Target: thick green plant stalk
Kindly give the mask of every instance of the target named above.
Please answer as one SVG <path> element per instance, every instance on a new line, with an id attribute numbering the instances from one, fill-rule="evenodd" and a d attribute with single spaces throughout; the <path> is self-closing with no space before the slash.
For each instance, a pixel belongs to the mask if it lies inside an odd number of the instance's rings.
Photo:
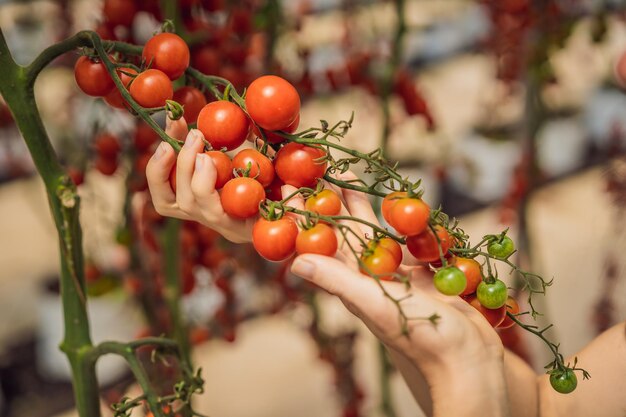
<path id="1" fill-rule="evenodd" d="M 16 64 L 11 55 L 0 27 L 0 92 L 6 102 L 27 145 L 37 170 L 44 183 L 52 215 L 59 237 L 61 268 L 61 294 L 63 306 L 65 335 L 60 347 L 67 356 L 71 367 L 74 393 L 78 412 L 81 417 L 99 417 L 100 413 L 98 387 L 95 370 L 95 360 L 90 359 L 89 353 L 92 345 L 86 307 L 86 297 L 83 267 L 82 234 L 79 218 L 79 210 L 80 202 L 74 185 L 64 171 L 59 162 L 40 117 L 34 97 L 34 83 L 43 61 L 37 61 L 30 67 L 23 67 Z M 81 41 L 77 37 L 63 47 L 70 46 L 73 50 Z M 50 57 L 54 56 L 57 51 L 51 51 Z"/>

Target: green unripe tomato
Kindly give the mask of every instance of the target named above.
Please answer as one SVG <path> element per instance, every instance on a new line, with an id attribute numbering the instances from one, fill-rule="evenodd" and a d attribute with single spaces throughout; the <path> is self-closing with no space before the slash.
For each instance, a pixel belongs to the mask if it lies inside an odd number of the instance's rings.
<path id="1" fill-rule="evenodd" d="M 505 283 L 499 279 L 490 284 L 484 281 L 479 284 L 477 288 L 476 295 L 481 305 L 489 309 L 497 309 L 501 307 L 505 304 L 508 297 L 508 291 Z"/>
<path id="2" fill-rule="evenodd" d="M 465 274 L 458 268 L 454 266 L 448 266 L 437 271 L 433 278 L 434 285 L 438 291 L 446 295 L 459 295 L 465 290 L 467 283 Z"/>
<path id="3" fill-rule="evenodd" d="M 556 371 L 550 375 L 550 382 L 553 389 L 560 393 L 565 394 L 571 393 L 576 389 L 577 385 L 577 378 L 575 374 L 572 370 L 568 369 L 564 371 Z"/>
<path id="4" fill-rule="evenodd" d="M 514 252 L 515 248 L 514 242 L 508 236 L 504 236 L 500 241 L 500 239 L 496 239 L 492 241 L 488 244 L 487 250 L 490 255 L 500 259 L 504 259 L 511 255 Z"/>

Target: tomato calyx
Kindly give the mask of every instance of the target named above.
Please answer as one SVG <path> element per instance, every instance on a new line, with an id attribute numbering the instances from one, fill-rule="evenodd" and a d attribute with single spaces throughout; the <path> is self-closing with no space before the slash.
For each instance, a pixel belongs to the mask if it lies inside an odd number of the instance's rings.
<path id="1" fill-rule="evenodd" d="M 184 110 L 183 106 L 179 103 L 173 100 L 166 100 L 165 109 L 169 114 L 168 117 L 172 120 L 174 121 L 178 120 L 184 116 Z"/>

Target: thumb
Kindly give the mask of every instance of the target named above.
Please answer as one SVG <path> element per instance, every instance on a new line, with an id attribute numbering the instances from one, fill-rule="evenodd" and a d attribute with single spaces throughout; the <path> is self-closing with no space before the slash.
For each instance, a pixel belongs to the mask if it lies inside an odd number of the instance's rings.
<path id="1" fill-rule="evenodd" d="M 293 273 L 317 285 L 330 293 L 339 297 L 345 302 L 347 302 L 358 308 L 372 298 L 380 296 L 380 289 L 374 282 L 358 272 L 353 270 L 344 263 L 335 258 L 320 255 L 310 254 L 305 254 L 297 257 L 294 261 L 291 268 Z"/>

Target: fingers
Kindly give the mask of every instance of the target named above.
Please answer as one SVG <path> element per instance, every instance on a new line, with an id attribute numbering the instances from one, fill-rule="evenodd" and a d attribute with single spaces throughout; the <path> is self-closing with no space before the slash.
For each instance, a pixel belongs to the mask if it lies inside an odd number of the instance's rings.
<path id="1" fill-rule="evenodd" d="M 184 117 L 177 120 L 170 119 L 169 114 L 166 118 L 166 125 L 165 132 L 171 137 L 176 140 L 181 141 L 185 140 L 188 133 L 188 127 Z"/>
<path id="2" fill-rule="evenodd" d="M 288 200 L 284 204 L 290 207 L 301 210 L 304 210 L 304 200 L 301 194 L 297 194 Z M 290 185 L 285 185 L 281 187 L 282 196 L 283 200 L 298 190 L 297 188 Z M 294 213 L 287 213 L 293 220 L 297 221 L 302 219 L 302 216 L 298 215 Z"/>
<path id="3" fill-rule="evenodd" d="M 215 185 L 217 176 L 217 171 L 212 159 L 207 155 L 203 153 L 197 153 L 195 161 L 195 169 L 192 175 L 190 186 L 191 193 L 196 205 L 200 207 L 206 220 L 211 223 L 215 222 L 218 217 L 224 214 L 221 203 L 220 197 L 218 193 L 215 189 Z"/>
<path id="4" fill-rule="evenodd" d="M 156 211 L 163 216 L 168 216 L 184 218 L 184 215 L 177 208 L 175 195 L 171 188 L 169 180 L 171 171 L 176 159 L 175 153 L 172 147 L 164 141 L 157 148 L 154 154 L 149 161 L 146 168 L 146 174 L 149 188 Z"/>
<path id="5" fill-rule="evenodd" d="M 195 205 L 195 199 L 191 187 L 191 182 L 194 170 L 197 155 L 202 152 L 204 146 L 202 134 L 196 129 L 192 129 L 188 134 L 184 145 L 179 153 L 176 166 L 176 200 L 180 209 L 187 213 L 191 213 L 194 209 Z"/>

